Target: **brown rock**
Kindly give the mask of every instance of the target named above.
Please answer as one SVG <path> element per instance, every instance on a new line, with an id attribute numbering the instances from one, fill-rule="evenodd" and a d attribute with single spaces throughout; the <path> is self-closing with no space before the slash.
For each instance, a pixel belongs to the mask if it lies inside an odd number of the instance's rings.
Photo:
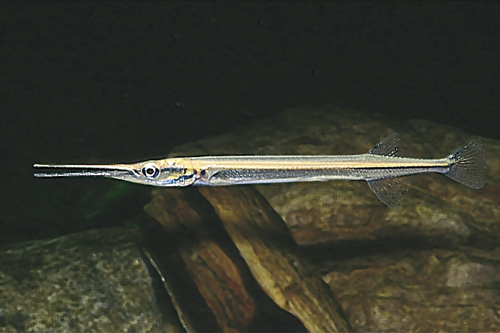
<path id="1" fill-rule="evenodd" d="M 322 270 L 327 266 L 332 265 L 331 270 L 324 277 L 339 298 L 355 331 L 405 331 L 420 332 L 443 331 L 496 331 L 500 325 L 500 292 L 497 287 L 500 282 L 500 251 L 489 252 L 465 247 L 458 250 L 448 250 L 438 249 L 419 251 L 403 251 L 335 261 L 328 264 L 324 262 L 319 264 Z"/>

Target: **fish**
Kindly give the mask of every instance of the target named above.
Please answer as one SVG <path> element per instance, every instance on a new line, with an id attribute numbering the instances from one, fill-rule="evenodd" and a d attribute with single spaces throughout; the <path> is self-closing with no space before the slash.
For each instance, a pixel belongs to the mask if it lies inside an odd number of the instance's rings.
<path id="1" fill-rule="evenodd" d="M 147 185 L 166 187 L 213 186 L 323 181 L 336 180 L 365 180 L 378 199 L 389 207 L 396 208 L 408 185 L 402 178 L 406 176 L 430 172 L 442 174 L 473 189 L 481 189 L 485 182 L 486 149 L 481 139 L 475 139 L 462 146 L 446 157 L 439 159 L 412 158 L 399 156 L 400 135 L 393 133 L 378 143 L 365 154 L 347 155 L 251 155 L 180 157 L 146 161 L 129 164 L 88 165 L 84 164 L 33 164 L 34 169 L 42 169 L 33 176 L 46 178 L 61 177 L 100 176 Z"/>

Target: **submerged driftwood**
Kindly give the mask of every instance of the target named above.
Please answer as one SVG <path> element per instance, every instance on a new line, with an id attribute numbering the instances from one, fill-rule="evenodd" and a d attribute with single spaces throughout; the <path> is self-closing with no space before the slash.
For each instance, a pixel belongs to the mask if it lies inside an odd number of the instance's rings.
<path id="1" fill-rule="evenodd" d="M 234 330 L 239 331 L 248 329 L 255 312 L 254 300 L 247 290 L 244 284 L 241 271 L 224 248 L 224 243 L 218 240 L 206 222 L 213 218 L 206 210 L 206 205 L 198 204 L 198 209 L 195 203 L 201 201 L 198 194 L 191 191 L 174 190 L 168 191 L 158 189 L 153 191 L 153 200 L 145 206 L 145 210 L 159 222 L 168 233 L 176 238 L 169 241 L 169 245 L 176 248 L 182 260 L 182 264 L 171 268 L 177 270 L 176 275 L 180 271 L 184 271 L 184 278 L 192 279 L 200 295 L 210 310 L 211 315 L 207 315 L 202 325 L 194 323 L 201 318 L 192 319 L 193 315 L 185 306 L 179 306 L 177 310 L 187 330 L 220 331 Z M 183 293 L 182 288 L 170 291 L 176 300 L 184 296 L 175 296 Z M 153 260 L 161 262 L 165 260 L 160 254 Z M 168 280 L 169 272 L 161 272 Z"/>
<path id="2" fill-rule="evenodd" d="M 306 261 L 298 254 L 297 247 L 283 221 L 254 189 L 246 187 L 202 189 L 202 194 L 215 210 L 216 216 L 208 203 L 194 193 L 176 190 L 154 190 L 153 199 L 145 208 L 168 232 L 176 234 L 179 241 L 176 246 L 183 260 L 187 276 L 193 279 L 199 292 L 222 330 L 248 331 L 255 325 L 262 325 L 264 323 L 252 324 L 252 320 L 259 321 L 277 311 L 267 306 L 262 306 L 250 280 L 254 279 L 266 294 L 281 308 L 288 311 L 298 318 L 304 326 L 292 325 L 280 326 L 276 323 L 270 323 L 280 330 L 343 331 L 351 329 L 333 295 L 332 291 Z M 228 234 L 219 226 L 220 235 L 214 232 L 220 222 Z M 185 315 L 185 310 L 179 307 L 180 314 Z M 268 311 L 259 317 L 256 312 Z M 207 330 L 207 327 L 198 327 L 198 330 Z M 170 273 L 164 270 L 163 276 Z M 233 247 L 231 240 L 236 246 L 237 250 Z"/>
<path id="3" fill-rule="evenodd" d="M 323 331 L 331 332 L 352 330 L 332 292 L 308 263 L 300 255 L 297 247 L 287 227 L 280 217 L 257 191 L 248 187 L 222 187 L 218 188 L 200 188 L 200 192 L 212 204 L 225 228 L 249 267 L 254 277 L 266 293 L 282 308 L 288 311 L 301 320 L 307 330 L 314 332 Z"/>

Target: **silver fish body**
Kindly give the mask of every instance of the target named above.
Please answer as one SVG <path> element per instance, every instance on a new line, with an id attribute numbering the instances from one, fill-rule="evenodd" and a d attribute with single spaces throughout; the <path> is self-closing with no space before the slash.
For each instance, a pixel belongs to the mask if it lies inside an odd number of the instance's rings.
<path id="1" fill-rule="evenodd" d="M 391 177 L 398 177 L 427 172 L 434 172 L 445 173 L 449 171 L 451 162 L 447 159 L 417 159 L 385 156 L 370 154 L 359 154 L 361 155 L 301 156 L 224 156 L 189 158 L 191 164 L 197 166 L 204 171 L 204 175 L 200 177 L 194 185 L 217 186 L 241 184 L 251 184 L 343 180 L 363 180 L 368 181 Z"/>
<path id="2" fill-rule="evenodd" d="M 425 159 L 409 158 L 397 156 L 400 139 L 398 134 L 393 134 L 376 145 L 367 154 L 351 155 L 331 155 L 265 156 L 213 156 L 174 158 L 141 162 L 130 164 L 98 165 L 69 165 L 35 164 L 34 167 L 47 170 L 35 173 L 35 177 L 101 176 L 148 185 L 170 187 L 197 186 L 225 186 L 229 185 L 344 180 L 366 180 L 370 187 L 379 199 L 390 207 L 396 207 L 406 187 L 400 177 L 421 173 L 434 172 L 443 174 L 472 188 L 481 188 L 485 181 L 484 169 L 486 158 L 484 145 L 481 140 L 474 140 L 456 150 L 453 154 L 441 159 Z"/>

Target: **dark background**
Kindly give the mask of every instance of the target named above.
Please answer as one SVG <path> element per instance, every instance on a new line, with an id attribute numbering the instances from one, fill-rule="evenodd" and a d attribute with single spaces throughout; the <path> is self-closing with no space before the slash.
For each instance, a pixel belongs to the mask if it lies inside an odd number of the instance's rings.
<path id="1" fill-rule="evenodd" d="M 99 182 L 33 179 L 33 162 L 58 163 L 89 163 L 128 162 L 165 156 L 176 145 L 257 121 L 262 121 L 290 107 L 329 103 L 362 111 L 383 113 L 396 119 L 425 118 L 459 127 L 475 135 L 500 138 L 500 3 L 492 1 L 448 2 L 365 2 L 359 1 L 329 2 L 1 2 L 0 7 L 0 49 L 1 201 L 0 243 L 39 237 L 86 228 L 73 226 L 80 213 L 75 207 L 87 189 L 96 189 L 93 201 L 99 200 Z M 67 230 L 49 230 L 61 218 L 67 219 Z M 137 215 L 144 202 L 137 200 Z M 132 213 L 123 209 L 123 217 Z"/>

